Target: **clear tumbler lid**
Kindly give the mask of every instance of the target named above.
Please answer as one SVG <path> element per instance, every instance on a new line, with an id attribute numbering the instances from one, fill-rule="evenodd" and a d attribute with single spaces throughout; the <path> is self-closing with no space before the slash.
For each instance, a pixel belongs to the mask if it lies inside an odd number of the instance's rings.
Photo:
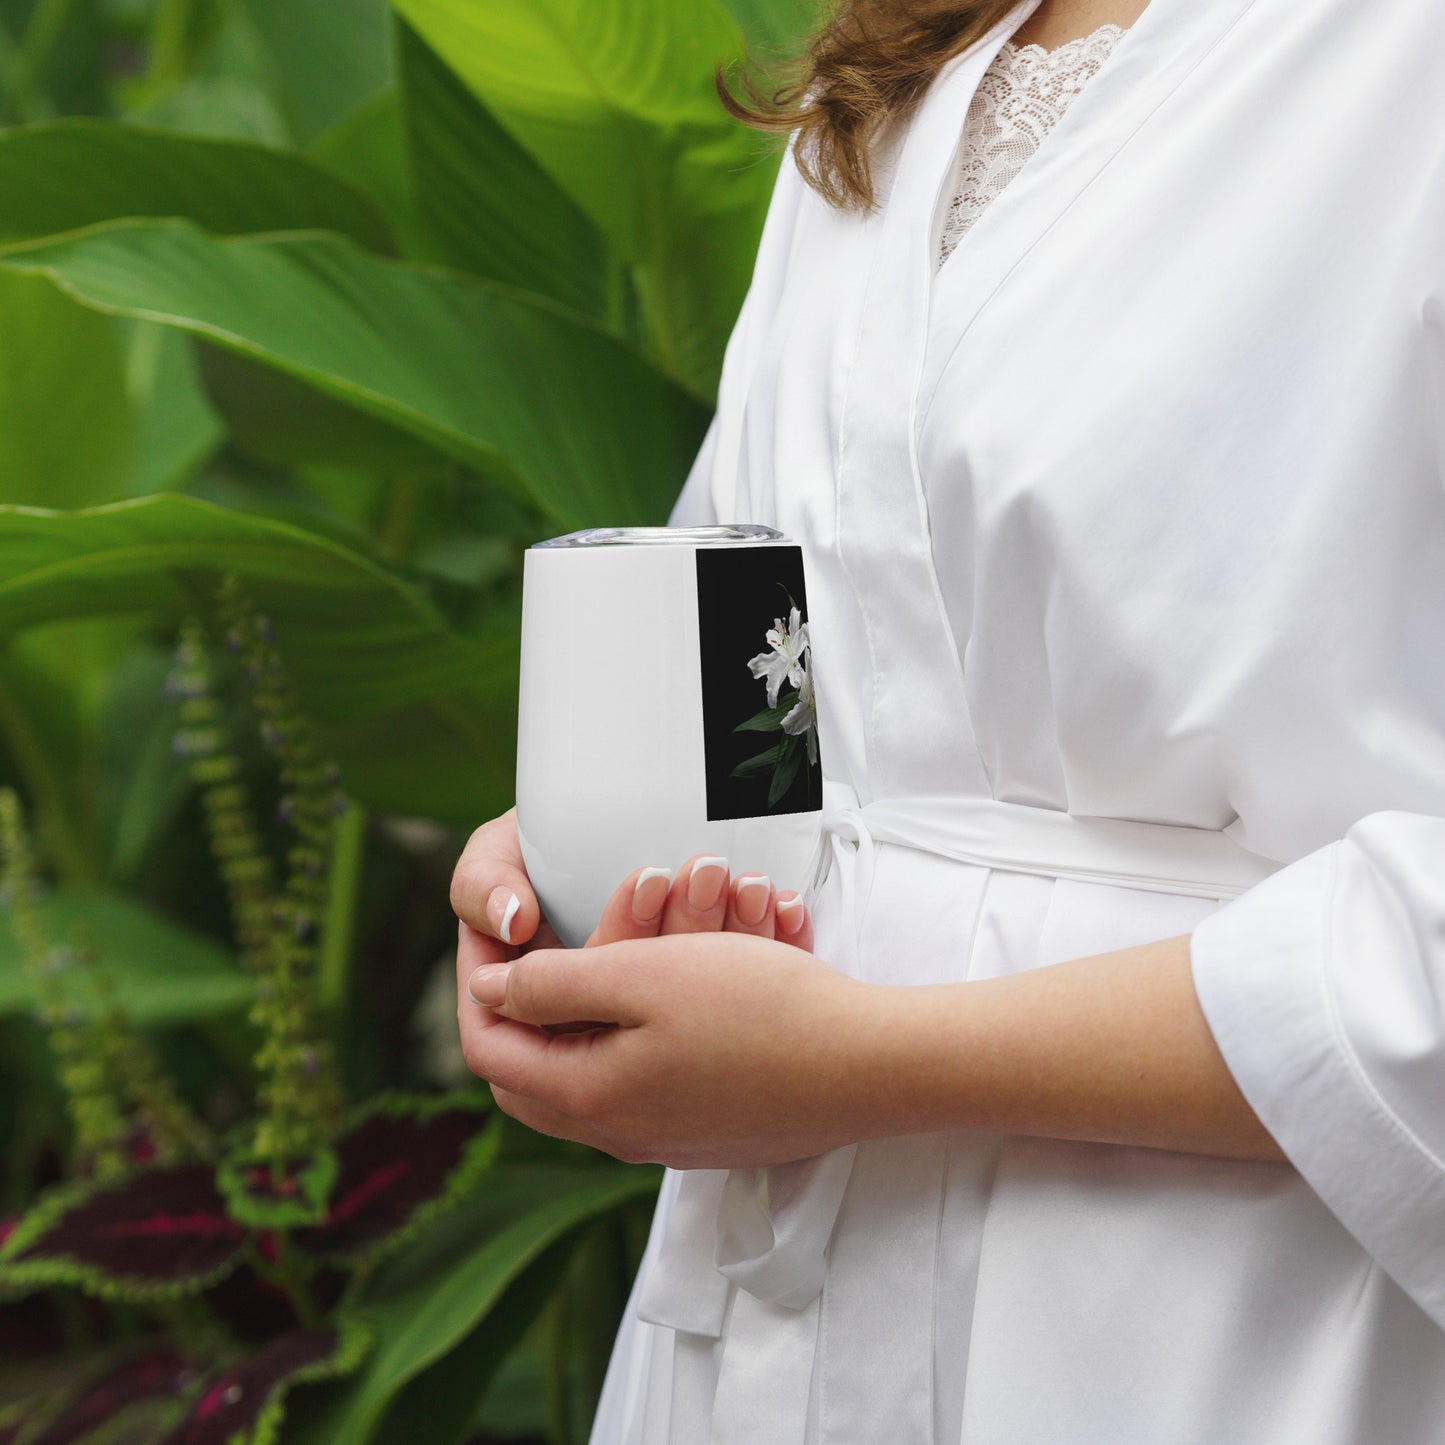
<path id="1" fill-rule="evenodd" d="M 757 524 L 727 524 L 719 525 L 675 527 L 644 526 L 595 528 L 574 532 L 532 544 L 540 548 L 581 547 L 622 545 L 763 543 L 785 540 L 785 534 L 773 528 Z"/>

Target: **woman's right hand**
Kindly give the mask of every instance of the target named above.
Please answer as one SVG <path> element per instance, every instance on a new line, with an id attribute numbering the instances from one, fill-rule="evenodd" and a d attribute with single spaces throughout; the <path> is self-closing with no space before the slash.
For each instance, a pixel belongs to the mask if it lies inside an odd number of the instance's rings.
<path id="1" fill-rule="evenodd" d="M 747 872 L 731 878 L 727 860 L 698 853 L 675 872 L 659 865 L 636 868 L 615 890 L 586 946 L 673 933 L 729 931 L 776 939 L 812 951 L 814 926 L 801 897 L 791 890 L 780 892 L 762 875 Z M 470 838 L 452 876 L 451 903 L 460 921 L 458 957 L 459 1006 L 471 1003 L 465 985 L 477 967 L 510 962 L 533 948 L 558 948 L 564 945 L 543 916 L 522 859 L 514 808 L 478 828 Z"/>

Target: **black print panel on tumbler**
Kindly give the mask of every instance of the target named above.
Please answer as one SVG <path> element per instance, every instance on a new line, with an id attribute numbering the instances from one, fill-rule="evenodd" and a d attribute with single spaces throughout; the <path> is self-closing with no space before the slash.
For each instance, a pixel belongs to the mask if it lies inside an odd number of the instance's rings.
<path id="1" fill-rule="evenodd" d="M 696 557 L 708 820 L 720 820 L 812 811 L 822 806 L 822 779 L 813 694 L 812 663 L 801 547 L 769 545 L 699 548 Z"/>

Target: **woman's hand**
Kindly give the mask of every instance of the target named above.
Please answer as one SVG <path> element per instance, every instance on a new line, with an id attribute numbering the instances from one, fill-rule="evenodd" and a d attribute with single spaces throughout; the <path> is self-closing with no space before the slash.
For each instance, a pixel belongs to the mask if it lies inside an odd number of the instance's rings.
<path id="1" fill-rule="evenodd" d="M 796 947 L 758 936 L 693 932 L 597 945 L 585 951 L 539 950 L 474 982 L 471 1026 L 463 1029 L 464 1056 L 473 1072 L 490 1081 L 498 1103 L 508 1114 L 540 1132 L 581 1141 L 628 1161 L 657 1161 L 676 1167 L 734 1167 L 803 1158 L 890 1126 L 882 1116 L 890 1093 L 871 1061 L 881 1062 L 879 1036 L 888 1032 L 871 1005 L 873 990 L 838 973 Z M 598 1025 L 584 1032 L 553 1030 L 581 1019 Z"/>
<path id="2" fill-rule="evenodd" d="M 654 866 L 635 869 L 614 892 L 586 946 L 666 933 L 724 930 L 780 938 L 811 952 L 813 945 L 812 924 L 802 899 L 794 890 L 779 892 L 763 874 L 745 873 L 730 881 L 727 859 L 699 853 L 682 866 L 674 883 L 670 869 Z M 450 901 L 465 930 L 505 946 L 501 950 L 478 945 L 469 948 L 482 964 L 504 961 L 531 947 L 562 947 L 561 940 L 543 917 L 522 859 L 514 808 L 474 831 L 453 874 Z"/>
<path id="3" fill-rule="evenodd" d="M 679 869 L 675 882 L 670 869 L 652 866 L 633 871 L 614 891 L 585 947 L 666 934 L 724 931 L 780 940 L 811 953 L 813 946 L 813 925 L 802 897 L 793 890 L 779 892 L 766 875 L 745 872 L 730 879 L 727 859 L 712 855 L 696 854 Z"/>
<path id="4" fill-rule="evenodd" d="M 727 859 L 699 854 L 686 862 L 673 880 L 670 869 L 643 866 L 627 876 L 612 895 L 586 947 L 673 934 L 723 931 L 771 939 L 776 937 L 811 953 L 814 927 L 802 898 L 791 890 L 780 892 L 762 874 L 746 873 L 730 879 Z M 465 1054 L 480 1017 L 468 983 L 484 970 L 502 967 L 535 948 L 561 949 L 561 941 L 543 915 L 525 869 L 513 809 L 474 831 L 453 874 L 450 899 L 460 921 L 457 962 L 459 1030 Z"/>

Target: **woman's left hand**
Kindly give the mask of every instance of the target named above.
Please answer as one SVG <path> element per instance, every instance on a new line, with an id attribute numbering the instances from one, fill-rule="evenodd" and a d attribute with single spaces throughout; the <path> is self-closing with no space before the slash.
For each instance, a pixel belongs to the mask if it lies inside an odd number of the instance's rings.
<path id="1" fill-rule="evenodd" d="M 878 1131 L 873 1114 L 887 1091 L 873 1083 L 879 1024 L 870 995 L 879 992 L 853 981 L 791 944 L 734 933 L 710 932 L 626 940 L 578 950 L 537 949 L 474 985 L 479 1018 L 462 1035 L 471 1071 L 490 1081 L 500 1108 L 534 1130 L 586 1143 L 630 1162 L 652 1161 L 680 1168 L 754 1166 L 806 1157 Z M 583 1031 L 552 1031 L 581 1020 L 598 1025 Z"/>

